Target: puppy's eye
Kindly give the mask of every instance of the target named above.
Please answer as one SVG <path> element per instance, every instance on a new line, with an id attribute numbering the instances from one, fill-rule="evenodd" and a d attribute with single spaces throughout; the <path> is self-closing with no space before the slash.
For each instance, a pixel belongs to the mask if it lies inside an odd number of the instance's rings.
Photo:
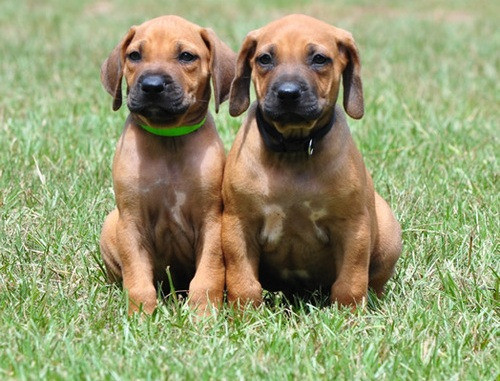
<path id="1" fill-rule="evenodd" d="M 133 61 L 140 61 L 142 57 L 139 51 L 134 51 L 128 54 L 128 58 Z"/>
<path id="2" fill-rule="evenodd" d="M 330 61 L 331 60 L 327 57 L 321 54 L 315 54 L 312 59 L 312 64 L 315 65 L 324 65 Z"/>
<path id="3" fill-rule="evenodd" d="M 257 61 L 260 65 L 265 66 L 267 66 L 273 63 L 273 59 L 271 55 L 266 53 L 264 54 L 263 54 L 258 57 L 257 56 Z"/>
<path id="4" fill-rule="evenodd" d="M 183 52 L 179 55 L 178 59 L 181 61 L 186 62 L 192 62 L 196 60 L 197 58 L 198 57 L 188 52 Z"/>

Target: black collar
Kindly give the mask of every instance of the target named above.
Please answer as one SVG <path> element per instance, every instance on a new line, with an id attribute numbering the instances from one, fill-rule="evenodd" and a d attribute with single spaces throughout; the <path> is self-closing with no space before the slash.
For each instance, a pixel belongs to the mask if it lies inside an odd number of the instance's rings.
<path id="1" fill-rule="evenodd" d="M 326 135 L 331 129 L 335 121 L 335 113 L 330 121 L 326 125 L 315 130 L 309 135 L 305 137 L 295 138 L 286 138 L 275 128 L 264 120 L 260 108 L 257 106 L 256 113 L 256 121 L 261 136 L 267 148 L 275 152 L 282 153 L 290 153 L 305 152 L 310 156 L 313 154 L 315 143 Z"/>

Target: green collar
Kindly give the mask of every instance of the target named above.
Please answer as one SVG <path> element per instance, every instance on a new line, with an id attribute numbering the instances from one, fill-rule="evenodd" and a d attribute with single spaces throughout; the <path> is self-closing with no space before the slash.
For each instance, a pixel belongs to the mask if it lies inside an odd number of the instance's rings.
<path id="1" fill-rule="evenodd" d="M 143 129 L 153 134 L 158 136 L 169 137 L 174 137 L 186 135 L 199 129 L 206 121 L 206 116 L 202 121 L 194 125 L 185 126 L 171 127 L 157 128 L 146 125 L 140 125 Z"/>

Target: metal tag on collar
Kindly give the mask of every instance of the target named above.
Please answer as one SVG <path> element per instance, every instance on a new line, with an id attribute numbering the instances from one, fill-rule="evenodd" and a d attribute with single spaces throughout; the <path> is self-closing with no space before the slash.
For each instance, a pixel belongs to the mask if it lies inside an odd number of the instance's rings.
<path id="1" fill-rule="evenodd" d="M 307 150 L 308 156 L 311 156 L 313 154 L 314 150 L 313 144 L 313 140 L 312 137 L 309 141 Z"/>

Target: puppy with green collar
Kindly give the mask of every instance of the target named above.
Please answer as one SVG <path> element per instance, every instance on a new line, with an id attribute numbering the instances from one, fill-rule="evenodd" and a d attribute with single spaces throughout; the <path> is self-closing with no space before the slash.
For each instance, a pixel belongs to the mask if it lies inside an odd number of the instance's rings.
<path id="1" fill-rule="evenodd" d="M 225 277 L 220 237 L 222 205 L 221 189 L 225 152 L 208 109 L 212 82 L 216 112 L 220 103 L 226 100 L 234 73 L 235 53 L 211 31 L 176 16 L 163 16 L 132 27 L 102 65 L 101 78 L 104 87 L 113 97 L 113 110 L 120 108 L 122 101 L 122 78 L 126 81 L 128 107 L 130 112 L 117 145 L 112 170 L 116 207 L 105 219 L 100 242 L 101 251 L 110 281 L 121 281 L 129 296 L 129 314 L 139 310 L 150 314 L 157 306 L 157 288 L 160 283 L 168 287 L 167 267 L 176 290 L 189 290 L 190 304 L 203 314 L 210 303 L 217 305 L 222 301 Z"/>

